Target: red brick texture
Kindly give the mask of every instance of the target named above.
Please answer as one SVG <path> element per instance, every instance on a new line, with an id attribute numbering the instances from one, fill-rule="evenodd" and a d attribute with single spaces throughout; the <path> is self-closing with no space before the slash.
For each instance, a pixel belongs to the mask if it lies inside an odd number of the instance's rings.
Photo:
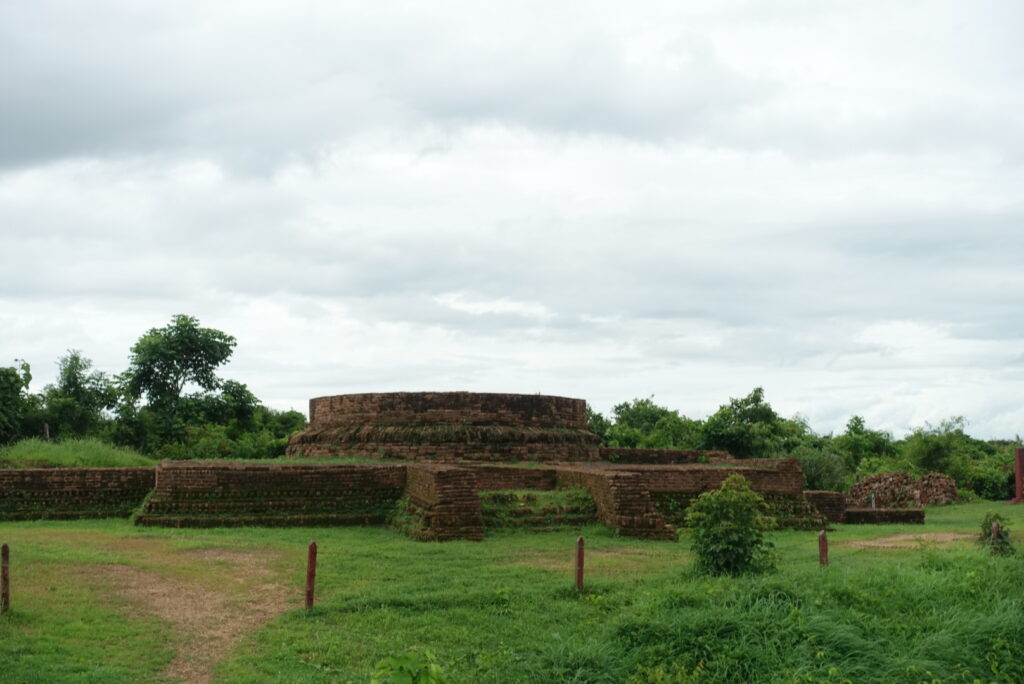
<path id="1" fill-rule="evenodd" d="M 578 461 L 595 459 L 600 438 L 587 430 L 586 404 L 583 400 L 540 395 L 492 394 L 460 392 L 395 393 L 340 395 L 310 399 L 310 425 L 291 438 L 287 452 L 291 456 L 315 457 L 342 454 L 366 457 L 435 462 L 482 461 L 498 462 L 521 461 Z"/>
<path id="2" fill-rule="evenodd" d="M 43 468 L 39 469 L 0 469 L 0 520 L 65 519 L 116 517 L 127 517 L 137 508 L 154 485 L 155 468 Z"/>
<path id="3" fill-rule="evenodd" d="M 405 487 L 405 468 L 401 466 L 375 465 L 317 466 L 182 461 L 161 463 L 158 468 L 154 493 L 136 519 L 136 524 L 188 527 L 251 525 L 299 526 L 361 524 L 385 524 Z"/>
<path id="4" fill-rule="evenodd" d="M 604 524 L 625 536 L 653 539 L 675 540 L 676 536 L 674 531 L 666 525 L 662 516 L 655 512 L 649 489 L 645 487 L 641 476 L 635 473 L 613 471 L 601 469 L 571 468 L 567 467 L 558 469 L 558 487 L 585 487 L 594 499 L 599 517 Z"/>
<path id="5" fill-rule="evenodd" d="M 914 524 L 925 524 L 925 510 L 918 508 L 846 508 L 843 521 L 846 524 L 880 524 L 891 523 Z"/>
<path id="6" fill-rule="evenodd" d="M 545 428 L 587 429 L 586 404 L 584 400 L 552 396 L 458 392 L 400 392 L 340 395 L 310 399 L 310 427 L 316 429 L 343 426 L 384 425 L 496 425 Z"/>
<path id="7" fill-rule="evenodd" d="M 661 464 L 665 465 L 678 464 L 692 464 L 708 462 L 709 459 L 732 459 L 728 452 L 718 451 L 685 450 L 677 449 L 648 449 L 612 447 L 598 447 L 597 452 L 597 457 L 600 461 L 612 463 L 645 464 Z"/>
<path id="8" fill-rule="evenodd" d="M 472 471 L 464 468 L 433 464 L 410 464 L 407 468 L 406 495 L 410 502 L 421 510 L 425 523 L 422 529 L 412 531 L 414 538 L 425 540 L 441 540 L 458 539 L 483 540 L 483 520 L 479 496 L 476 489 L 476 477 Z"/>
<path id="9" fill-rule="evenodd" d="M 843 523 L 846 509 L 846 495 L 840 492 L 827 491 L 805 490 L 803 493 L 805 498 L 830 522 L 837 523 Z"/>

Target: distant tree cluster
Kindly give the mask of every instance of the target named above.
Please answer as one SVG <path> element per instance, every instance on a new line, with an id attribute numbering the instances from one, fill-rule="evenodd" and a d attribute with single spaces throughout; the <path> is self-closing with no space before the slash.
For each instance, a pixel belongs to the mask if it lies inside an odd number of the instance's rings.
<path id="1" fill-rule="evenodd" d="M 934 426 L 925 424 L 900 441 L 887 432 L 869 429 L 861 416 L 851 416 L 842 435 L 819 435 L 813 432 L 802 417 L 784 418 L 777 414 L 765 399 L 764 390 L 758 386 L 745 397 L 731 399 L 705 420 L 691 419 L 656 403 L 653 398 L 639 398 L 616 405 L 609 419 L 587 407 L 589 428 L 601 437 L 605 446 L 646 448 L 724 450 L 739 458 L 796 458 L 802 462 L 807 489 L 844 491 L 860 479 L 883 472 L 902 471 L 917 475 L 938 472 L 950 475 L 967 495 L 996 500 L 1013 496 L 1013 450 L 1021 440 L 978 440 L 965 433 L 966 422 L 961 416 L 947 419 Z"/>
<path id="2" fill-rule="evenodd" d="M 92 369 L 92 362 L 75 349 L 59 360 L 57 381 L 36 395 L 29 391 L 31 376 L 29 364 L 19 359 L 14 367 L 0 368 L 0 444 L 42 435 L 45 427 L 52 439 L 95 437 L 163 458 L 267 458 L 282 455 L 289 435 L 305 426 L 305 417 L 297 411 L 280 412 L 262 405 L 243 383 L 218 377 L 216 370 L 229 360 L 236 344 L 235 338 L 219 330 L 201 327 L 193 316 L 175 315 L 168 326 L 149 330 L 131 347 L 128 368 L 116 377 Z"/>

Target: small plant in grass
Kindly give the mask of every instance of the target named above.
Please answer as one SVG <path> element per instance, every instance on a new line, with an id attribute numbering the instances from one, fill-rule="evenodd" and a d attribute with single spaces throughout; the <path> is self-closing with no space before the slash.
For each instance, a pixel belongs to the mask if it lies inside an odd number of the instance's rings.
<path id="1" fill-rule="evenodd" d="M 701 494 L 690 508 L 687 517 L 687 523 L 692 529 L 692 547 L 699 569 L 713 575 L 735 575 L 753 572 L 762 572 L 774 569 L 774 561 L 770 553 L 771 543 L 765 540 L 765 532 L 773 527 L 774 521 L 761 512 L 762 498 L 750 488 L 749 482 L 740 475 L 734 474 L 727 477 L 719 489 Z"/>
<path id="2" fill-rule="evenodd" d="M 1008 524 L 1004 517 L 997 513 L 987 512 L 981 523 L 981 532 L 977 540 L 978 544 L 989 549 L 992 554 L 1006 556 L 1014 554 L 1015 550 L 1010 541 L 1009 536 Z M 993 526 L 996 522 L 999 526 L 999 533 L 993 538 Z"/>
<path id="3" fill-rule="evenodd" d="M 447 684 L 449 681 L 431 652 L 427 650 L 412 649 L 401 655 L 388 657 L 378 662 L 371 679 L 371 684 Z"/>

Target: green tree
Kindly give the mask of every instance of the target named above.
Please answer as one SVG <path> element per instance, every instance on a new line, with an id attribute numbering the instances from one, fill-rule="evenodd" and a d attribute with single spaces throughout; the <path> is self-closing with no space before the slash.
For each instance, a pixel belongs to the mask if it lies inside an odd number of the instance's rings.
<path id="1" fill-rule="evenodd" d="M 234 337 L 216 329 L 200 327 L 197 318 L 180 314 L 174 316 L 167 327 L 150 329 L 133 345 L 128 369 L 120 376 L 124 397 L 118 408 L 117 439 L 149 453 L 161 445 L 184 441 L 187 426 L 201 424 L 207 413 L 216 407 L 216 411 L 233 411 L 255 399 L 239 382 L 229 386 L 232 396 L 223 397 L 211 394 L 224 388 L 226 382 L 217 376 L 217 369 L 229 359 L 236 344 Z M 199 393 L 185 394 L 190 386 L 198 388 Z M 144 399 L 146 404 L 140 407 L 139 402 Z"/>
<path id="2" fill-rule="evenodd" d="M 79 438 L 94 434 L 105 421 L 104 411 L 115 407 L 118 395 L 114 381 L 104 373 L 92 370 L 92 361 L 82 356 L 79 350 L 69 350 L 67 354 L 58 361 L 58 376 L 56 384 L 45 387 L 43 393 L 46 419 L 54 436 L 60 437 L 67 436 Z"/>
<path id="3" fill-rule="evenodd" d="M 773 527 L 773 521 L 761 512 L 763 498 L 751 489 L 748 481 L 740 475 L 734 474 L 726 478 L 720 488 L 701 494 L 688 510 L 686 518 L 687 525 L 693 528 L 691 546 L 700 569 L 713 575 L 732 575 L 769 570 L 774 566 L 770 553 L 771 543 L 765 539 L 765 532 Z"/>
<path id="4" fill-rule="evenodd" d="M 586 406 L 588 431 L 598 435 L 604 440 L 607 433 L 611 426 L 611 422 L 601 413 L 593 411 L 588 402 Z"/>
<path id="5" fill-rule="evenodd" d="M 223 382 L 216 375 L 216 370 L 229 359 L 237 342 L 234 337 L 216 329 L 199 327 L 198 319 L 178 313 L 167 327 L 151 329 L 133 345 L 128 369 L 122 377 L 126 395 L 134 403 L 145 397 L 148 406 L 155 411 L 167 415 L 176 415 L 185 387 L 191 383 L 206 391 L 218 390 Z"/>
<path id="6" fill-rule="evenodd" d="M 23 360 L 15 359 L 16 366 L 0 368 L 0 444 L 7 443 L 34 433 L 30 427 L 31 418 L 38 410 L 38 400 L 27 391 L 32 378 L 29 364 Z"/>
<path id="7" fill-rule="evenodd" d="M 860 416 L 854 415 L 848 421 L 845 432 L 834 440 L 836 448 L 843 454 L 847 470 L 854 473 L 865 458 L 879 458 L 884 459 L 894 456 L 896 452 L 891 434 L 885 432 L 867 429 L 864 419 Z"/>
<path id="8" fill-rule="evenodd" d="M 613 408 L 614 422 L 605 432 L 605 443 L 611 446 L 633 448 L 684 448 L 693 449 L 701 447 L 701 423 L 681 415 L 676 411 L 655 403 L 652 397 L 620 403 Z"/>
<path id="9" fill-rule="evenodd" d="M 613 408 L 614 422 L 616 426 L 638 430 L 641 434 L 646 435 L 651 433 L 660 419 L 674 413 L 668 408 L 655 404 L 652 397 L 646 398 L 637 398 L 629 402 L 620 403 Z"/>
<path id="10" fill-rule="evenodd" d="M 749 395 L 740 399 L 731 399 L 703 423 L 703 449 L 723 449 L 738 458 L 770 458 L 782 451 L 792 426 L 788 426 L 764 399 L 764 390 L 757 386 Z"/>
<path id="11" fill-rule="evenodd" d="M 652 431 L 640 440 L 640 447 L 645 448 L 670 449 L 700 449 L 703 438 L 701 421 L 690 419 L 673 411 L 660 418 L 655 424 Z"/>

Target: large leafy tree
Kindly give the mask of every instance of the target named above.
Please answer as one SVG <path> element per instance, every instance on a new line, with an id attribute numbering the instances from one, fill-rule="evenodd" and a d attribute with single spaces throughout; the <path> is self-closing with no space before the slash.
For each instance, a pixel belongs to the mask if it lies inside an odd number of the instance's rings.
<path id="1" fill-rule="evenodd" d="M 37 399 L 27 391 L 32 377 L 29 364 L 22 360 L 16 360 L 17 366 L 0 368 L 0 445 L 34 433 L 28 425 L 32 416 L 37 410 Z"/>
<path id="2" fill-rule="evenodd" d="M 681 415 L 676 411 L 655 403 L 653 397 L 636 399 L 618 404 L 613 408 L 614 422 L 602 435 L 609 446 L 651 448 L 699 448 L 701 440 L 701 423 Z"/>
<path id="3" fill-rule="evenodd" d="M 789 439 L 793 427 L 778 415 L 764 398 L 764 388 L 756 387 L 748 396 L 738 399 L 734 398 L 706 420 L 703 427 L 704 449 L 723 449 L 738 458 L 770 458 L 782 451 Z"/>
<path id="4" fill-rule="evenodd" d="M 46 418 L 54 435 L 61 436 L 83 437 L 94 433 L 105 420 L 104 411 L 116 405 L 118 394 L 114 381 L 104 373 L 92 370 L 92 361 L 84 356 L 77 350 L 69 350 L 67 354 L 58 361 L 58 375 L 57 382 L 44 388 L 43 397 Z"/>
<path id="5" fill-rule="evenodd" d="M 144 397 L 149 407 L 159 413 L 172 416 L 177 413 L 186 387 L 191 383 L 208 392 L 219 389 L 224 382 L 216 375 L 216 370 L 229 359 L 237 342 L 234 337 L 216 329 L 200 327 L 197 318 L 180 314 L 174 316 L 170 324 L 162 328 L 153 328 L 141 337 L 131 349 L 129 367 L 122 377 L 127 397 L 134 403 Z"/>
<path id="6" fill-rule="evenodd" d="M 834 440 L 836 448 L 843 454 L 847 469 L 852 472 L 857 470 L 864 458 L 888 458 L 895 454 L 895 449 L 891 435 L 885 432 L 868 429 L 864 420 L 861 416 L 853 415 L 847 423 L 845 432 Z"/>

